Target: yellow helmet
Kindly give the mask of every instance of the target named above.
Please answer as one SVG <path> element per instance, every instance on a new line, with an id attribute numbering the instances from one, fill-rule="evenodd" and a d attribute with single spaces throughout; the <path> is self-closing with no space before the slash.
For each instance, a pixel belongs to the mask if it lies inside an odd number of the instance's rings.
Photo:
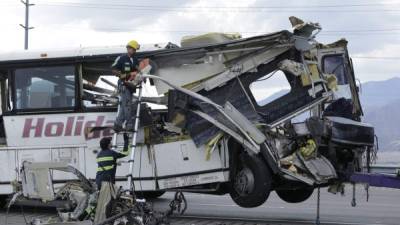
<path id="1" fill-rule="evenodd" d="M 134 50 L 139 50 L 140 48 L 140 47 L 139 43 L 135 40 L 132 40 L 128 42 L 127 47 L 130 47 L 136 49 Z"/>

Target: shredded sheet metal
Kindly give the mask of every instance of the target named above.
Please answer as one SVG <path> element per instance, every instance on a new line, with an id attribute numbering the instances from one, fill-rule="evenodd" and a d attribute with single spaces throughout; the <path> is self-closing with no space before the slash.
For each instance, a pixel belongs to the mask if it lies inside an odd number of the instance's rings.
<path id="1" fill-rule="evenodd" d="M 241 113 L 250 121 L 258 121 L 259 117 L 257 113 L 253 109 L 244 92 L 237 80 L 232 80 L 226 85 L 222 87 L 213 90 L 209 92 L 203 91 L 200 93 L 209 98 L 218 104 L 223 105 L 228 101 Z M 213 125 L 207 121 L 192 113 L 188 113 L 187 118 L 187 128 L 197 147 L 206 143 L 220 131 L 220 130 Z M 197 100 L 193 100 L 193 104 L 200 108 L 203 112 L 222 122 L 225 125 L 234 130 L 237 128 L 232 127 L 228 121 L 214 108 Z"/>

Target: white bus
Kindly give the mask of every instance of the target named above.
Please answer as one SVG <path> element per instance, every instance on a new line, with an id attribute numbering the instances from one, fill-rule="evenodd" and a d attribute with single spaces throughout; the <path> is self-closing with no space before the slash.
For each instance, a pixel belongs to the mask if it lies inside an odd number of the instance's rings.
<path id="1" fill-rule="evenodd" d="M 374 128 L 361 122 L 362 112 L 352 64 L 347 51 L 347 42 L 342 40 L 328 45 L 319 44 L 311 37 L 304 37 L 300 27 L 293 33 L 286 31 L 246 38 L 241 38 L 220 34 L 211 34 L 184 40 L 181 48 L 170 44 L 165 48 L 154 47 L 140 50 L 137 55 L 140 59 L 147 58 L 151 60 L 153 80 L 156 90 L 160 96 L 147 101 L 162 104 L 165 108 L 155 109 L 143 107 L 138 145 L 135 157 L 133 177 L 135 190 L 143 190 L 150 195 L 157 196 L 168 190 L 184 189 L 189 191 L 225 194 L 229 193 L 234 201 L 242 207 L 256 207 L 265 202 L 274 189 L 282 199 L 289 202 L 302 202 L 312 194 L 314 188 L 347 181 L 348 175 L 363 168 L 362 155 L 374 146 Z M 94 180 L 96 171 L 96 155 L 99 149 L 98 143 L 101 137 L 112 136 L 112 129 L 97 130 L 91 133 L 84 132 L 89 127 L 111 127 L 116 116 L 117 104 L 112 91 L 99 85 L 102 76 L 111 75 L 110 66 L 115 58 L 125 52 L 125 48 L 81 49 L 73 51 L 29 51 L 0 55 L 1 120 L 0 129 L 1 144 L 0 153 L 0 194 L 6 195 L 13 192 L 13 181 L 20 181 L 19 172 L 23 161 L 64 161 L 74 166 L 89 178 Z M 117 170 L 117 181 L 125 181 L 128 174 L 128 164 L 122 164 Z M 73 178 L 61 173 L 53 173 L 53 180 L 61 183 Z M 308 24 L 306 28 L 321 29 L 315 24 Z"/>

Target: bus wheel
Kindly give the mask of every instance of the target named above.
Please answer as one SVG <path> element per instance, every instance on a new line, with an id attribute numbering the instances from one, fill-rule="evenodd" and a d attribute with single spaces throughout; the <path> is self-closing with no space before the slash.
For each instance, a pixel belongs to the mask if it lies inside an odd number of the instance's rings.
<path id="1" fill-rule="evenodd" d="M 290 203 L 299 203 L 304 201 L 308 199 L 312 194 L 314 189 L 312 188 L 314 187 L 304 187 L 302 188 L 289 190 L 287 189 L 276 190 L 277 195 L 284 201 Z"/>
<path id="2" fill-rule="evenodd" d="M 162 196 L 166 191 L 146 191 L 140 192 L 142 191 L 138 191 L 134 193 L 136 194 L 136 196 L 140 198 L 151 199 L 155 199 Z"/>
<path id="3" fill-rule="evenodd" d="M 236 174 L 234 174 L 232 179 L 230 182 L 230 195 L 233 201 L 238 205 L 242 207 L 247 208 L 256 207 L 262 205 L 266 201 L 269 196 L 271 189 L 271 182 L 272 178 L 271 173 L 269 169 L 265 163 L 257 156 L 251 156 L 247 154 L 243 154 L 240 161 L 243 162 L 238 167 Z"/>

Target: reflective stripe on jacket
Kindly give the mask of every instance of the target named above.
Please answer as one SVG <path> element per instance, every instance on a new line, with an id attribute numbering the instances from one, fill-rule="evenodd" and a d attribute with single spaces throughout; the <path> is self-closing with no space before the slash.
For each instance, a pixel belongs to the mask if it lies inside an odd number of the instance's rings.
<path id="1" fill-rule="evenodd" d="M 100 187 L 102 181 L 106 181 L 108 182 L 115 183 L 115 179 L 117 163 L 117 159 L 127 156 L 130 152 L 130 146 L 126 145 L 123 150 L 122 152 L 117 152 L 109 149 L 101 150 L 98 154 L 96 159 L 98 167 L 97 166 L 96 181 L 97 185 Z"/>

